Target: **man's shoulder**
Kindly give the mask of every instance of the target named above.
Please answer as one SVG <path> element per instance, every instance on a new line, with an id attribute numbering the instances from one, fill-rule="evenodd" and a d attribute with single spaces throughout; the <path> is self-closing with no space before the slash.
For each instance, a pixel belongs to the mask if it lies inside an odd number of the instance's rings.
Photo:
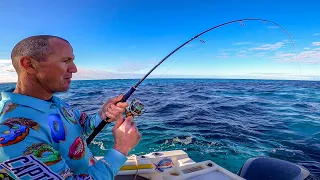
<path id="1" fill-rule="evenodd" d="M 7 100 L 1 100 L 0 103 L 0 115 L 2 115 L 10 112 L 14 110 L 19 105 L 17 104 Z"/>
<path id="2" fill-rule="evenodd" d="M 8 100 L 1 100 L 0 103 L 0 121 L 2 121 L 10 117 L 23 117 L 27 114 L 34 114 L 36 117 L 38 111 L 35 109 L 31 107 L 18 104 Z"/>
<path id="3" fill-rule="evenodd" d="M 60 105 L 60 106 L 67 107 L 67 108 L 71 107 L 70 104 L 60 98 L 56 96 L 53 96 L 53 102 Z"/>

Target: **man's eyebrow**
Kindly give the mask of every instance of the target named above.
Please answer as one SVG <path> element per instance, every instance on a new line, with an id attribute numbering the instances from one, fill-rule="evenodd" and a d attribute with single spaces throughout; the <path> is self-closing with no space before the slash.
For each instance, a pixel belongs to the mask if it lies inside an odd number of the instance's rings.
<path id="1" fill-rule="evenodd" d="M 74 57 L 64 57 L 61 59 L 73 60 L 76 58 Z"/>

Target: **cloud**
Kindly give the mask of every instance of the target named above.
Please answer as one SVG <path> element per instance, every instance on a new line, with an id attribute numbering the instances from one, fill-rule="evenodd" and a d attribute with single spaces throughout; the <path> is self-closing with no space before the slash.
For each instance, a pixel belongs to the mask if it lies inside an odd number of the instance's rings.
<path id="1" fill-rule="evenodd" d="M 245 54 L 238 54 L 240 55 L 236 55 L 241 58 L 244 58 L 249 57 Z"/>
<path id="2" fill-rule="evenodd" d="M 245 45 L 252 44 L 252 42 L 235 42 L 237 43 L 232 43 L 232 45 Z"/>
<path id="3" fill-rule="evenodd" d="M 72 79 L 75 80 L 90 80 L 109 79 L 138 79 L 142 78 L 145 74 L 138 73 L 120 72 L 112 72 L 104 70 L 98 69 L 94 69 L 78 68 L 78 72 L 74 74 Z M 14 73 L 6 71 L 7 72 L 2 71 L 1 73 L 0 71 L 0 83 L 16 82 L 18 78 L 16 73 Z"/>
<path id="4" fill-rule="evenodd" d="M 0 64 L 11 64 L 13 62 L 11 60 L 5 59 L 0 59 Z"/>
<path id="5" fill-rule="evenodd" d="M 0 59 L 0 83 L 15 82 L 17 81 L 17 74 L 15 72 L 14 68 L 13 68 L 11 60 L 5 59 Z"/>
<path id="6" fill-rule="evenodd" d="M 266 53 L 264 52 L 260 52 L 254 55 L 257 57 L 261 57 L 265 56 Z"/>
<path id="7" fill-rule="evenodd" d="M 292 80 L 320 80 L 320 76 L 318 75 L 311 75 L 313 74 L 307 75 L 298 74 L 288 73 L 248 73 L 248 77 L 253 78 L 253 77 L 257 79 L 275 79 Z"/>
<path id="8" fill-rule="evenodd" d="M 15 72 L 15 70 L 13 66 L 12 67 L 12 63 L 11 60 L 1 59 L 0 60 L 0 73 L 3 72 Z"/>
<path id="9" fill-rule="evenodd" d="M 283 47 L 284 43 L 285 42 L 278 42 L 274 44 L 265 44 L 258 47 L 248 49 L 251 50 L 275 50 L 280 48 Z"/>
<path id="10" fill-rule="evenodd" d="M 2 69 L 6 72 L 16 72 L 13 66 L 7 66 Z M 0 67 L 1 67 L 1 66 L 0 65 Z"/>
<path id="11" fill-rule="evenodd" d="M 304 50 L 308 50 L 312 48 L 306 47 L 305 46 Z"/>
<path id="12" fill-rule="evenodd" d="M 320 36 L 320 33 L 314 33 L 313 36 Z"/>
<path id="13" fill-rule="evenodd" d="M 320 64 L 320 51 L 311 50 L 309 51 L 303 51 L 297 54 L 291 53 L 280 53 L 275 56 L 276 61 L 281 62 L 302 62 L 310 64 Z"/>
<path id="14" fill-rule="evenodd" d="M 320 42 L 312 42 L 312 46 L 320 46 Z"/>
<path id="15" fill-rule="evenodd" d="M 203 54 L 204 57 L 214 57 L 216 55 L 214 54 Z"/>
<path id="16" fill-rule="evenodd" d="M 82 79 L 126 79 L 139 78 L 139 79 L 145 75 L 145 73 L 149 71 L 152 67 L 158 63 L 158 60 L 152 58 L 148 58 L 148 59 L 142 61 L 130 60 L 129 59 L 125 61 L 120 65 L 118 67 L 107 70 L 99 68 L 94 69 L 90 69 L 83 67 L 78 67 L 78 72 L 74 74 L 74 78 L 79 80 Z M 122 57 L 125 58 L 127 57 Z"/>
<path id="17" fill-rule="evenodd" d="M 288 57 L 292 57 L 296 55 L 297 54 L 291 53 L 281 53 L 276 56 L 282 58 Z"/>
<path id="18" fill-rule="evenodd" d="M 145 69 L 150 70 L 152 66 L 154 66 L 156 61 L 152 59 L 146 59 L 148 60 L 141 62 L 140 60 L 139 63 L 130 62 L 129 60 L 125 62 L 120 66 L 116 69 L 109 70 L 109 71 L 101 69 L 91 69 L 80 67 L 78 67 L 78 72 L 74 74 L 73 75 L 73 79 L 76 80 L 83 80 L 106 79 L 128 79 L 139 78 L 139 79 L 143 77 L 145 72 L 140 71 Z M 8 82 L 16 82 L 17 78 L 17 76 L 13 67 L 11 64 L 11 60 L 1 60 L 0 58 L 0 81 L 1 83 Z M 127 57 L 122 57 L 125 58 Z"/>
<path id="19" fill-rule="evenodd" d="M 17 82 L 17 80 L 18 78 L 16 73 L 0 73 L 0 83 L 16 82 Z"/>
<path id="20" fill-rule="evenodd" d="M 152 59 L 150 58 L 146 60 L 141 61 L 131 60 L 128 57 L 122 64 L 115 69 L 116 72 L 125 72 L 129 73 L 138 72 L 145 69 L 149 70 L 152 67 L 157 63 L 158 63 L 158 60 Z"/>
<path id="21" fill-rule="evenodd" d="M 135 72 L 145 69 L 146 67 L 145 65 L 137 64 L 136 64 L 133 62 L 124 62 L 121 66 L 116 69 L 116 71 L 121 72 Z"/>
<path id="22" fill-rule="evenodd" d="M 215 57 L 220 58 L 228 58 L 229 56 L 229 54 L 227 53 L 218 53 L 218 56 Z"/>
<path id="23" fill-rule="evenodd" d="M 139 78 L 143 77 L 142 74 L 134 73 L 121 72 L 117 72 L 117 73 L 99 69 L 94 69 L 78 68 L 78 72 L 73 75 L 73 79 L 76 80 L 88 80 L 107 79 L 126 79 Z"/>

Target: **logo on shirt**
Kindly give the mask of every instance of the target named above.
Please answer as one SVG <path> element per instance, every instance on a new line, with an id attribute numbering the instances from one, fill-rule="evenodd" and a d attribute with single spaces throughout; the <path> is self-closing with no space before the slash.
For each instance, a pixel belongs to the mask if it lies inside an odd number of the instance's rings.
<path id="1" fill-rule="evenodd" d="M 49 166 L 58 163 L 60 160 L 61 162 L 61 157 L 59 153 L 59 152 L 54 149 L 49 145 L 44 143 L 36 143 L 38 144 L 34 144 L 26 149 L 23 153 L 23 155 L 27 155 L 32 154 L 38 158 L 38 159 L 44 163 Z"/>
<path id="2" fill-rule="evenodd" d="M 85 145 L 83 139 L 81 137 L 77 137 L 70 147 L 69 150 L 68 157 L 71 159 L 78 160 L 84 157 L 85 153 Z"/>
<path id="3" fill-rule="evenodd" d="M 2 114 L 3 114 L 13 111 L 18 105 L 19 104 L 11 103 L 12 102 L 7 102 L 4 107 L 1 113 Z"/>
<path id="4" fill-rule="evenodd" d="M 61 107 L 63 114 L 65 117 L 67 119 L 73 123 L 74 124 L 76 124 L 76 118 L 74 114 L 72 109 L 70 108 Z"/>
<path id="5" fill-rule="evenodd" d="M 60 174 L 60 175 L 63 179 L 67 179 L 68 177 L 72 177 L 73 175 L 73 174 L 69 168 L 68 169 L 64 169 Z"/>
<path id="6" fill-rule="evenodd" d="M 25 139 L 25 138 L 29 133 L 29 128 L 31 128 L 35 130 L 38 130 L 39 128 L 39 124 L 36 122 L 30 119 L 26 118 L 10 118 L 6 120 L 1 124 L 0 125 L 0 147 L 8 146 L 14 144 L 18 143 L 23 140 Z"/>
<path id="7" fill-rule="evenodd" d="M 28 155 L 26 156 L 22 156 L 8 160 L 0 164 L 0 165 L 8 171 L 9 171 L 13 174 L 18 178 L 21 179 L 21 178 L 34 179 L 41 180 L 39 179 L 58 180 L 62 180 L 62 178 L 51 170 L 51 169 L 44 164 L 35 157 L 32 155 Z"/>
<path id="8" fill-rule="evenodd" d="M 81 111 L 80 120 L 79 118 L 79 122 L 82 128 L 83 127 L 84 127 L 85 122 L 87 121 L 88 115 L 86 113 L 82 112 Z"/>
<path id="9" fill-rule="evenodd" d="M 66 130 L 61 118 L 59 114 L 49 114 L 48 117 L 48 124 L 51 130 L 51 136 L 54 142 L 59 143 L 66 140 Z"/>
<path id="10" fill-rule="evenodd" d="M 93 130 L 95 129 L 95 120 L 94 116 L 91 116 L 91 118 L 89 120 L 90 129 Z"/>

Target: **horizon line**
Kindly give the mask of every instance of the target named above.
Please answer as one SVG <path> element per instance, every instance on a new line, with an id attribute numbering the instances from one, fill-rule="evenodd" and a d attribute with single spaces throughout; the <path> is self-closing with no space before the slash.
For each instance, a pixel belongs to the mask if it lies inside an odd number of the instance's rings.
<path id="1" fill-rule="evenodd" d="M 220 77 L 222 78 L 216 77 L 160 77 L 162 78 L 152 77 L 147 78 L 144 80 L 157 79 L 198 79 L 217 80 L 261 80 L 280 81 L 317 81 L 315 82 L 320 81 L 320 77 L 316 76 L 319 79 L 298 79 L 300 78 L 295 79 L 291 78 L 292 79 L 280 78 L 240 78 Z M 139 80 L 142 78 L 106 78 L 104 79 L 74 79 L 71 81 L 94 81 L 111 80 Z M 0 84 L 8 84 L 17 83 L 17 81 L 10 81 L 6 82 L 0 82 Z"/>

